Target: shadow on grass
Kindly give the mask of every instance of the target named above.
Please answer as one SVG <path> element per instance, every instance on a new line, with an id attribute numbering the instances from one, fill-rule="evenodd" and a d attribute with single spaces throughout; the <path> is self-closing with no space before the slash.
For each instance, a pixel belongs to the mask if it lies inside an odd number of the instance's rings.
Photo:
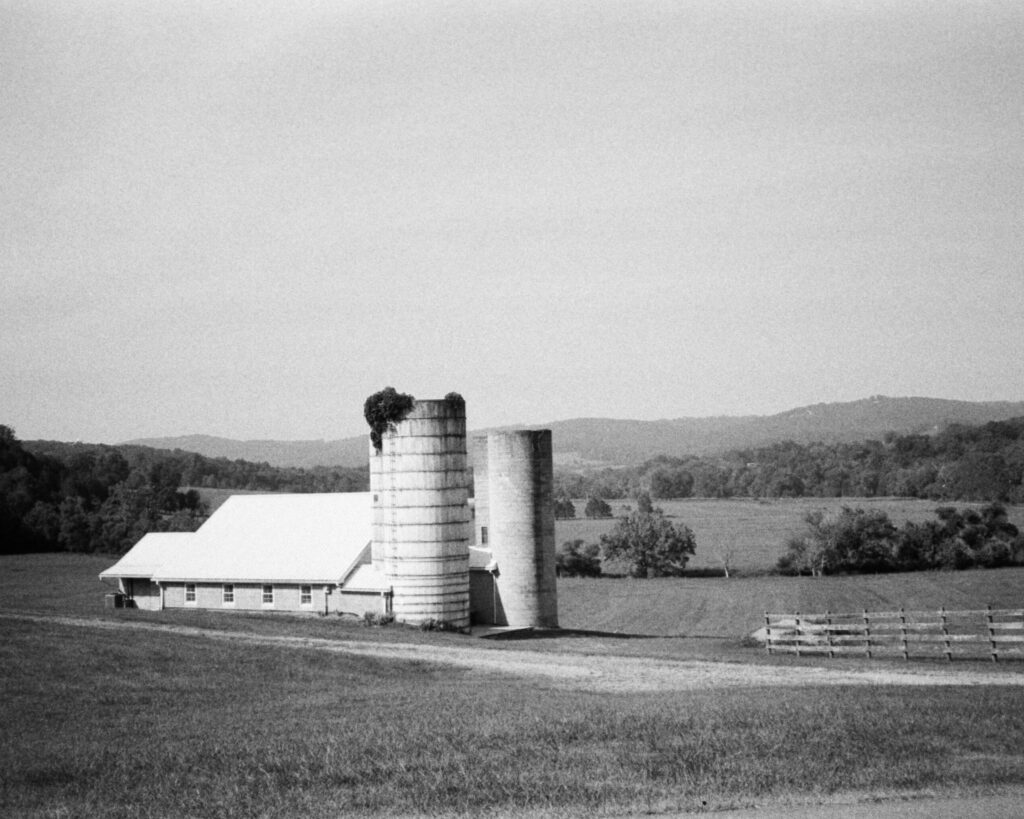
<path id="1" fill-rule="evenodd" d="M 580 629 L 518 629 L 516 630 L 489 635 L 489 639 L 509 641 L 513 640 L 522 641 L 529 641 L 574 638 L 620 639 L 627 640 L 633 639 L 656 640 L 669 639 L 662 635 L 656 635 L 600 631 Z"/>

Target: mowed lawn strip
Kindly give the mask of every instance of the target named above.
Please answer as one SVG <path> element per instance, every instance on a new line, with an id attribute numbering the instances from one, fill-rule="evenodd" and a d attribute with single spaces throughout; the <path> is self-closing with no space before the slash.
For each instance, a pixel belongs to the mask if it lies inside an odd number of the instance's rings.
<path id="1" fill-rule="evenodd" d="M 599 812 L 737 806 L 786 795 L 934 790 L 955 793 L 1024 783 L 1024 692 L 1006 687 L 940 688 L 850 687 L 774 690 L 766 688 L 690 693 L 614 695 L 552 690 L 526 678 L 466 674 L 450 666 L 359 658 L 300 648 L 234 645 L 171 634 L 135 635 L 6 620 L 0 650 L 3 674 L 0 814 L 87 815 L 302 816 L 517 813 L 525 811 L 580 816 Z"/>

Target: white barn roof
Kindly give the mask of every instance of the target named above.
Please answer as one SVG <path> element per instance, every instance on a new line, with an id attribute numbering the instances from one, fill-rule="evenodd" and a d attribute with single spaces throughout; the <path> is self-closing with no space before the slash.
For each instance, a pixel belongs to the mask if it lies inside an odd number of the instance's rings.
<path id="1" fill-rule="evenodd" d="M 189 548 L 195 537 L 194 533 L 147 533 L 113 566 L 101 573 L 100 578 L 112 577 L 155 578 L 159 573 L 162 565 L 167 561 L 168 557 Z"/>
<path id="2" fill-rule="evenodd" d="M 330 493 L 326 494 L 276 494 L 231 496 L 195 533 L 179 535 L 172 541 L 158 535 L 148 534 L 113 567 L 102 573 L 101 577 L 148 577 L 160 581 L 259 582 L 341 582 L 366 555 L 372 536 L 372 506 L 370 493 Z M 135 567 L 148 569 L 146 574 L 135 573 Z"/>

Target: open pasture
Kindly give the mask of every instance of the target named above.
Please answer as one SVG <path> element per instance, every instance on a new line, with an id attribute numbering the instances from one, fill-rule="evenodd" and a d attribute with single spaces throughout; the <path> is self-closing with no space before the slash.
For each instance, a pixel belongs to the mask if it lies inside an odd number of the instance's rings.
<path id="1" fill-rule="evenodd" d="M 560 622 L 563 628 L 656 636 L 693 636 L 740 640 L 763 624 L 763 612 L 806 612 L 911 609 L 963 609 L 1024 607 L 1024 568 L 953 572 L 925 572 L 876 575 L 813 577 L 754 576 L 669 578 L 646 580 L 623 578 L 560 578 L 558 584 Z M 103 595 L 114 588 L 98 580 L 97 574 L 117 560 L 112 556 L 56 553 L 0 557 L 0 609 L 55 614 L 130 617 L 263 633 L 299 633 L 328 637 L 344 630 L 347 638 L 389 640 L 420 640 L 424 635 L 409 629 L 364 629 L 351 620 L 204 611 L 148 613 L 103 611 Z M 432 639 L 461 640 L 457 635 L 435 634 Z"/>
<path id="2" fill-rule="evenodd" d="M 722 808 L 795 800 L 826 804 L 836 794 L 969 793 L 1024 784 L 1024 690 L 1017 686 L 952 687 L 840 686 L 775 689 L 768 687 L 617 694 L 548 686 L 515 674 L 494 675 L 435 663 L 377 659 L 296 647 L 238 644 L 191 635 L 77 629 L 59 624 L 6 620 L 0 645 L 0 724 L 0 811 L 3 815 L 160 816 L 294 816 L 499 815 L 583 816 Z"/>
<path id="3" fill-rule="evenodd" d="M 750 687 L 616 693 L 524 676 L 521 665 L 500 675 L 434 661 L 387 659 L 324 651 L 308 645 L 251 645 L 247 636 L 321 637 L 502 652 L 529 648 L 565 665 L 610 653 L 669 659 L 723 659 L 774 672 L 814 663 L 806 658 L 770 657 L 736 639 L 758 623 L 761 608 L 824 608 L 874 599 L 887 606 L 897 594 L 907 606 L 975 606 L 985 595 L 1000 606 L 1024 587 L 1024 569 L 842 578 L 785 577 L 561 580 L 558 587 L 564 626 L 641 634 L 717 633 L 719 640 L 582 638 L 571 634 L 530 643 L 494 643 L 400 628 L 370 629 L 333 618 L 182 612 L 104 611 L 98 573 L 113 560 L 107 556 L 54 554 L 0 558 L 0 610 L 89 616 L 101 621 L 174 623 L 198 628 L 190 634 L 97 629 L 5 618 L 0 625 L 0 725 L 0 815 L 165 816 L 506 815 L 577 816 L 726 807 L 802 800 L 824 805 L 836 794 L 863 799 L 879 793 L 970 793 L 1024 784 L 1024 688 L 1017 686 L 948 687 L 850 686 L 773 688 L 765 673 Z M 866 668 L 865 661 L 843 660 L 836 667 Z"/>
<path id="4" fill-rule="evenodd" d="M 884 511 L 898 527 L 907 521 L 921 522 L 934 519 L 934 509 L 944 505 L 977 508 L 985 504 L 893 498 L 780 498 L 776 499 L 687 499 L 654 501 L 675 522 L 684 523 L 693 530 L 696 540 L 696 554 L 687 565 L 694 570 L 721 570 L 728 559 L 730 570 L 753 573 L 771 570 L 784 551 L 787 538 L 804 530 L 804 515 L 816 509 L 838 509 L 845 506 Z M 578 518 L 556 521 L 556 544 L 578 539 L 594 544 L 615 525 L 615 519 L 589 519 L 582 517 L 586 500 L 575 502 Z M 1010 520 L 1024 530 L 1024 506 L 1008 507 Z M 621 515 L 625 507 L 636 504 L 630 501 L 610 501 L 615 516 Z"/>
<path id="5" fill-rule="evenodd" d="M 564 627 L 649 635 L 742 638 L 764 625 L 764 612 L 819 612 L 891 611 L 902 607 L 909 610 L 980 609 L 990 604 L 995 608 L 1024 608 L 1024 568 L 951 572 L 924 572 L 877 575 L 810 577 L 761 576 L 725 578 L 669 578 L 642 580 L 623 578 L 562 578 L 558 585 L 560 623 Z"/>

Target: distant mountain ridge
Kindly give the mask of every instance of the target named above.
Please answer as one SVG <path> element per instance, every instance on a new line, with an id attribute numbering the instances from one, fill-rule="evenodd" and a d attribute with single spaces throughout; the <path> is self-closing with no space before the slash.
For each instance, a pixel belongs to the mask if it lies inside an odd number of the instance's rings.
<path id="1" fill-rule="evenodd" d="M 899 398 L 877 396 L 856 401 L 805 406 L 769 416 L 725 416 L 647 421 L 598 418 L 579 418 L 532 426 L 552 429 L 556 463 L 565 466 L 635 465 L 658 455 L 705 455 L 785 441 L 837 443 L 881 438 L 886 432 L 931 434 L 953 423 L 975 425 L 1024 416 L 1024 402 L 973 402 L 915 397 Z M 269 463 L 275 466 L 362 466 L 368 462 L 368 434 L 337 440 L 309 440 L 295 441 L 255 440 L 245 441 L 202 435 L 138 439 L 126 443 L 165 449 L 179 449 L 203 455 Z M 474 430 L 471 435 L 495 430 Z"/>

